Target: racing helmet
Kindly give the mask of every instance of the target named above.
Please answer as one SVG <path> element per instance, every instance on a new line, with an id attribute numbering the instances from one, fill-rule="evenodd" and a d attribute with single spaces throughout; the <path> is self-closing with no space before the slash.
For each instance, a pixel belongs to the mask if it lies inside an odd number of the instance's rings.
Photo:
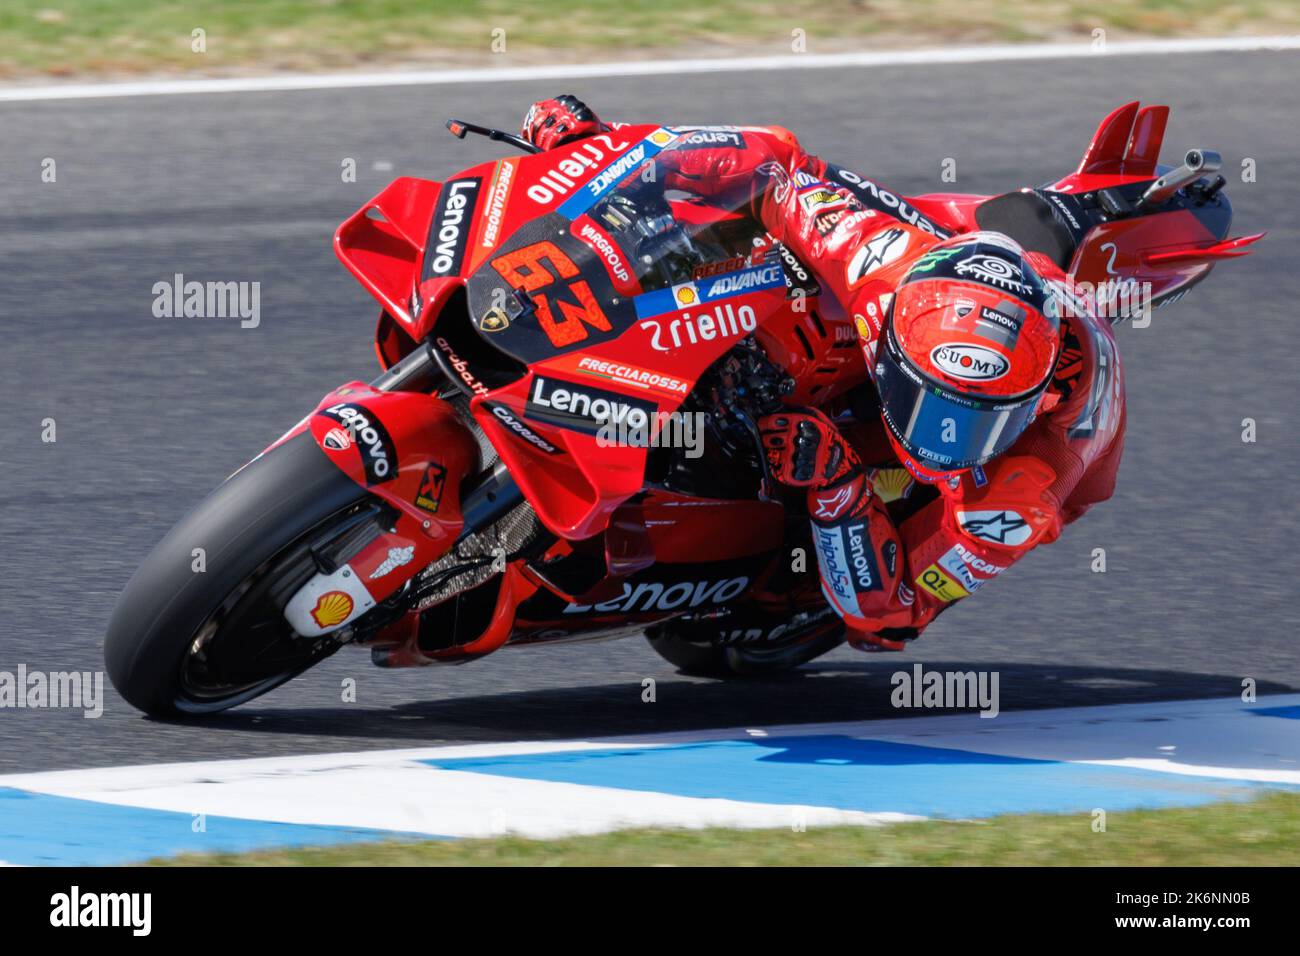
<path id="1" fill-rule="evenodd" d="M 1034 420 L 1058 359 L 1061 341 L 1059 300 L 1025 259 L 1023 248 L 1000 233 L 979 232 L 946 240 L 930 248 L 906 271 L 889 306 L 876 355 L 875 376 L 885 426 L 899 459 L 916 477 L 933 483 L 982 464 L 1007 450 Z"/>

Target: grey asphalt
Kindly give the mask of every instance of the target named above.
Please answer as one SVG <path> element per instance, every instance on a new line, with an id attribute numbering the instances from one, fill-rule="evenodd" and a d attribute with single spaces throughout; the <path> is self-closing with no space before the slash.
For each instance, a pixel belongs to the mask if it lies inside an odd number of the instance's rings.
<path id="1" fill-rule="evenodd" d="M 1116 497 L 944 618 L 906 654 L 870 657 L 843 649 L 789 676 L 727 684 L 681 678 L 640 640 L 506 651 L 468 667 L 384 672 L 348 651 L 258 702 L 199 725 L 146 721 L 110 691 L 99 720 L 72 711 L 0 709 L 0 772 L 464 742 L 616 734 L 891 716 L 889 674 L 903 666 L 998 669 L 1004 709 L 1235 694 L 1249 678 L 1265 693 L 1300 688 L 1297 636 L 1297 296 L 1300 160 L 1295 93 L 1300 54 L 1266 52 L 952 66 L 651 77 L 542 85 L 521 83 L 0 104 L 0 370 L 0 671 L 99 669 L 103 627 L 119 588 L 166 529 L 220 480 L 299 418 L 333 385 L 375 374 L 371 335 L 377 308 L 332 256 L 333 228 L 395 174 L 440 178 L 499 153 L 489 142 L 457 142 L 439 128 L 449 115 L 512 128 L 530 100 L 572 90 L 606 116 L 634 121 L 780 123 L 797 131 L 810 149 L 911 193 L 943 189 L 994 193 L 1051 180 L 1073 167 L 1099 118 L 1129 98 L 1173 105 L 1165 157 L 1194 144 L 1223 152 L 1240 232 L 1270 231 L 1258 254 L 1224 266 L 1183 302 L 1119 337 L 1130 399 L 1128 442 Z M 261 282 L 261 327 L 243 330 L 233 319 L 154 319 L 152 285 L 179 272 L 189 279 Z M 1245 157 L 1256 160 L 1257 182 L 1236 181 Z M 641 702 L 643 678 L 657 679 L 657 702 Z M 940 182 L 941 162 L 956 159 L 957 183 Z M 340 701 L 344 678 L 357 680 L 357 703 Z M 57 182 L 41 183 L 43 158 L 55 159 Z M 1245 417 L 1257 421 L 1258 442 L 1240 440 Z M 43 419 L 56 419 L 57 442 L 41 442 Z M 1107 572 L 1091 572 L 1093 549 L 1105 548 Z M 356 160 L 357 183 L 341 181 L 344 159 Z"/>

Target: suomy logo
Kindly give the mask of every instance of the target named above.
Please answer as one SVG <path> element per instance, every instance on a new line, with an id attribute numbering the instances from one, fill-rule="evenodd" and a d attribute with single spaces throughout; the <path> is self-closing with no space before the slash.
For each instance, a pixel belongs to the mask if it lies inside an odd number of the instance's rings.
<path id="1" fill-rule="evenodd" d="M 1008 360 L 998 352 L 981 346 L 963 343 L 949 343 L 936 346 L 931 353 L 931 359 L 936 366 L 946 373 L 958 378 L 971 381 L 990 381 L 1001 377 L 1006 374 L 1010 366 Z"/>

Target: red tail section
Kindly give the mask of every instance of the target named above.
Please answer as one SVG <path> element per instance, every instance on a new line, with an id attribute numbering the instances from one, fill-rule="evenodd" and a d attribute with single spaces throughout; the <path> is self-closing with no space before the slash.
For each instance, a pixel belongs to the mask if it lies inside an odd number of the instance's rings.
<path id="1" fill-rule="evenodd" d="M 1152 177 L 1156 176 L 1156 166 L 1170 109 L 1165 106 L 1150 106 L 1139 109 L 1139 102 L 1133 101 L 1116 109 L 1102 121 L 1084 154 L 1076 173 L 1080 174 Z"/>

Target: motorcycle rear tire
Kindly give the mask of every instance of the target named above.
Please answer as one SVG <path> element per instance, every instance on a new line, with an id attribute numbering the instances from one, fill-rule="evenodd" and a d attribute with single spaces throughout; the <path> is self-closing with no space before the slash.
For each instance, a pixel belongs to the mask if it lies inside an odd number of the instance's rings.
<path id="1" fill-rule="evenodd" d="M 671 621 L 647 630 L 646 636 L 652 648 L 662 657 L 684 674 L 721 679 L 777 673 L 793 669 L 829 652 L 844 642 L 844 627 L 837 622 L 824 633 L 802 643 L 792 642 L 767 648 L 716 645 L 686 640 Z"/>

